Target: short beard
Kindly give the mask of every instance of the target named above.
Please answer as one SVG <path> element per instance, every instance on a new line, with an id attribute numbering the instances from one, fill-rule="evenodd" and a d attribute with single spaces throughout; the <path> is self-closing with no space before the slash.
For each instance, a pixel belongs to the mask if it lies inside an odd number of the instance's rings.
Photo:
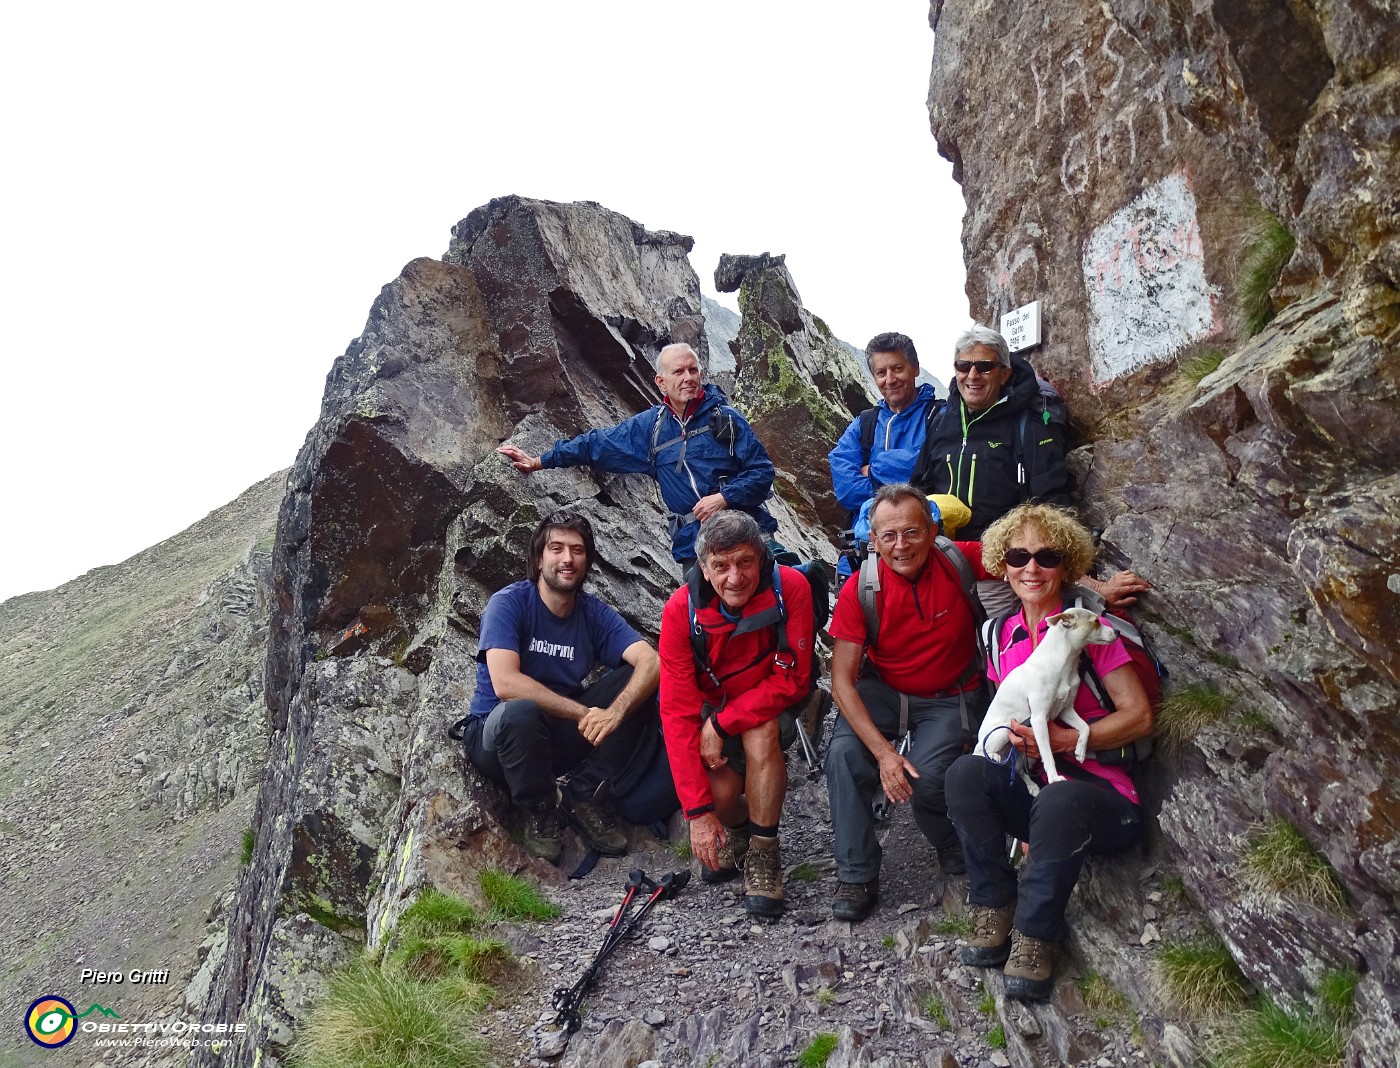
<path id="1" fill-rule="evenodd" d="M 560 580 L 555 571 L 541 571 L 541 577 L 548 588 L 557 593 L 573 593 L 578 591 L 582 586 L 587 576 L 587 570 L 578 571 L 575 580 L 570 584 Z"/>

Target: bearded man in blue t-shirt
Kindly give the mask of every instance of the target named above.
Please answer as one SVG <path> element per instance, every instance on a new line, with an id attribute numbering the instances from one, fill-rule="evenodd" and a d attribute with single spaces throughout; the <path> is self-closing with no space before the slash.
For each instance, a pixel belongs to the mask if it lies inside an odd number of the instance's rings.
<path id="1" fill-rule="evenodd" d="M 606 786 L 627 766 L 644 728 L 657 722 L 658 654 L 614 609 L 581 590 L 597 554 L 589 520 L 569 511 L 555 511 L 540 523 L 530 541 L 525 579 L 505 587 L 491 597 L 481 619 L 477 686 L 463 733 L 470 758 L 477 769 L 508 790 L 512 802 L 526 813 L 524 843 L 530 854 L 554 863 L 562 856 L 561 814 L 592 849 L 607 856 L 625 855 L 628 838 L 617 826 L 606 800 Z M 611 669 L 587 686 L 596 666 Z M 569 774 L 561 801 L 556 779 Z"/>

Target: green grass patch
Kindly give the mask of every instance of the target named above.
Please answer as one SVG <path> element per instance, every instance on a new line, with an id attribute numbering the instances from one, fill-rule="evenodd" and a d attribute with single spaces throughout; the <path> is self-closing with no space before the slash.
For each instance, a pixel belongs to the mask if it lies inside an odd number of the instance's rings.
<path id="1" fill-rule="evenodd" d="M 836 996 L 836 992 L 835 987 L 824 985 L 817 988 L 814 992 L 814 996 L 819 1005 L 825 1006 L 833 1003 Z"/>
<path id="2" fill-rule="evenodd" d="M 923 1006 L 924 1015 L 938 1024 L 941 1029 L 946 1030 L 950 1029 L 951 1021 L 945 1006 L 941 999 L 935 995 L 930 995 L 926 1000 Z"/>
<path id="3" fill-rule="evenodd" d="M 255 844 L 255 832 L 251 827 L 243 831 L 241 841 L 240 861 L 242 866 L 248 865 L 252 861 Z"/>
<path id="4" fill-rule="evenodd" d="M 984 985 L 979 983 L 977 988 L 979 995 L 979 999 L 976 1007 L 978 1012 L 984 1015 L 989 1016 L 994 1015 L 996 1008 L 996 998 L 994 993 L 986 989 Z"/>
<path id="5" fill-rule="evenodd" d="M 1346 892 L 1331 865 L 1298 830 L 1285 820 L 1276 819 L 1254 835 L 1242 860 L 1243 881 L 1256 890 L 1275 893 L 1334 911 L 1340 911 L 1347 906 Z"/>
<path id="6" fill-rule="evenodd" d="M 1007 1043 L 1004 1025 L 997 1023 L 988 1034 L 987 1039 L 988 1044 L 994 1049 L 1004 1049 Z"/>
<path id="7" fill-rule="evenodd" d="M 668 850 L 681 861 L 688 862 L 692 859 L 693 854 L 691 845 L 688 838 L 684 838 L 677 841 L 667 843 Z"/>
<path id="8" fill-rule="evenodd" d="M 1090 971 L 1079 980 L 1080 992 L 1087 1008 L 1098 1017 L 1097 1021 L 1100 1027 L 1112 1026 L 1129 1015 L 1130 1006 L 1127 999 L 1105 976 L 1095 971 Z"/>
<path id="9" fill-rule="evenodd" d="M 1178 902 L 1185 903 L 1190 899 L 1185 882 L 1181 875 L 1166 875 L 1162 881 L 1164 892 Z"/>
<path id="10" fill-rule="evenodd" d="M 1256 336 L 1276 315 L 1271 295 L 1296 247 L 1296 240 L 1279 219 L 1260 205 L 1247 220 L 1245 233 L 1235 270 L 1235 294 L 1240 314 L 1248 336 Z"/>
<path id="11" fill-rule="evenodd" d="M 798 1054 L 797 1061 L 799 1068 L 823 1068 L 826 1064 L 828 1059 L 838 1044 L 838 1035 L 827 1032 L 822 1032 L 815 1035 L 807 1046 Z"/>
<path id="12" fill-rule="evenodd" d="M 1320 980 L 1318 991 L 1322 1007 L 1330 1018 L 1343 1025 L 1349 1025 L 1354 1018 L 1354 1006 L 1355 990 L 1360 976 L 1354 971 L 1343 969 L 1326 972 Z"/>
<path id="13" fill-rule="evenodd" d="M 461 934 L 473 932 L 480 928 L 481 922 L 474 908 L 467 902 L 457 897 L 445 894 L 431 887 L 426 887 L 399 919 L 398 930 L 399 935 L 418 935 L 424 937 Z"/>
<path id="14" fill-rule="evenodd" d="M 975 925 L 971 915 L 966 913 L 959 913 L 955 914 L 947 914 L 933 925 L 933 932 L 938 935 L 965 937 L 973 933 Z"/>
<path id="15" fill-rule="evenodd" d="M 882 947 L 886 949 L 894 949 L 896 944 L 895 938 L 893 934 L 887 934 L 882 937 L 881 942 Z"/>
<path id="16" fill-rule="evenodd" d="M 1306 1014 L 1289 1012 L 1264 999 L 1259 1008 L 1235 1015 L 1218 1032 L 1209 1052 L 1211 1068 L 1341 1068 L 1347 1035 L 1334 1022 Z"/>
<path id="17" fill-rule="evenodd" d="M 452 985 L 420 982 L 405 974 L 382 971 L 363 958 L 331 979 L 326 999 L 306 1019 L 291 1050 L 290 1063 L 298 1068 L 384 1068 L 389 1065 L 416 1068 L 491 1068 L 497 1063 L 486 1041 L 479 1034 L 479 1020 Z"/>
<path id="18" fill-rule="evenodd" d="M 1217 940 L 1202 940 L 1195 942 L 1163 945 L 1158 952 L 1157 967 L 1162 990 L 1167 1000 L 1178 1009 L 1193 1017 L 1209 1017 L 1242 1008 L 1248 1003 L 1249 989 L 1247 981 L 1225 945 Z"/>
<path id="19" fill-rule="evenodd" d="M 1192 382 L 1199 383 L 1219 368 L 1227 355 L 1224 349 L 1212 347 L 1197 352 L 1182 359 L 1179 364 L 1181 374 Z"/>
<path id="20" fill-rule="evenodd" d="M 1264 714 L 1256 710 L 1251 709 L 1239 713 L 1236 718 L 1240 726 L 1253 730 L 1260 733 L 1270 732 L 1274 731 L 1274 725 Z"/>
<path id="21" fill-rule="evenodd" d="M 811 863 L 803 862 L 794 867 L 790 876 L 794 880 L 809 884 L 819 882 L 823 876 Z"/>
<path id="22" fill-rule="evenodd" d="M 1222 720 L 1229 714 L 1233 698 L 1207 683 L 1191 683 L 1164 695 L 1154 726 L 1155 735 L 1159 744 L 1170 752 L 1179 753 L 1197 737 L 1203 729 Z"/>
<path id="23" fill-rule="evenodd" d="M 555 919 L 562 913 L 560 907 L 547 900 L 535 884 L 495 869 L 485 869 L 479 873 L 479 885 L 494 914 L 502 918 L 513 920 L 543 921 Z"/>

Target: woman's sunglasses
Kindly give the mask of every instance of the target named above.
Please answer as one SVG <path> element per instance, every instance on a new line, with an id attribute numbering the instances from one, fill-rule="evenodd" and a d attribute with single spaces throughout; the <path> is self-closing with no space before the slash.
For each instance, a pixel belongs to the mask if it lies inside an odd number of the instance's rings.
<path id="1" fill-rule="evenodd" d="M 1047 569 L 1052 569 L 1060 566 L 1064 558 L 1060 551 L 1050 548 L 1040 549 L 1033 553 L 1024 548 L 1017 547 L 1006 550 L 1004 560 L 1006 565 L 1017 568 L 1025 567 L 1033 558 L 1040 567 Z"/>

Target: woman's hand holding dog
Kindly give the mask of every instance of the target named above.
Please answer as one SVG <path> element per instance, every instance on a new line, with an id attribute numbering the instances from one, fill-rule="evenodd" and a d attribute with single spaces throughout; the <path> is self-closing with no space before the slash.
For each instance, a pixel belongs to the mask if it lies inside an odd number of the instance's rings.
<path id="1" fill-rule="evenodd" d="M 1031 726 L 1012 719 L 1009 729 L 1011 733 L 1011 742 L 1020 753 L 1028 759 L 1040 760 L 1039 749 Z M 1056 720 L 1048 724 L 1051 748 L 1054 753 L 1074 752 L 1078 742 L 1078 733 L 1075 729 L 1061 725 Z"/>

